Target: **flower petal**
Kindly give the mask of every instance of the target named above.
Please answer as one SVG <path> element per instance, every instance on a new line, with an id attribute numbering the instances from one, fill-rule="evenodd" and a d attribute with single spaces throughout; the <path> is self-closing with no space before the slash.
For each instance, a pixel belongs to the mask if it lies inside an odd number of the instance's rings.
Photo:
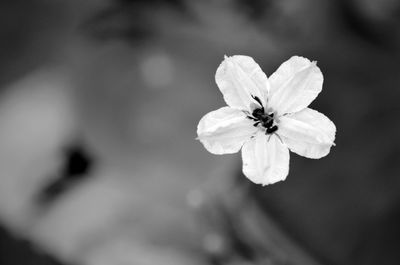
<path id="1" fill-rule="evenodd" d="M 226 57 L 217 69 L 215 78 L 218 86 L 224 97 L 225 102 L 231 107 L 251 112 L 254 104 L 259 105 L 251 96 L 258 97 L 264 106 L 268 97 L 269 83 L 267 77 L 256 62 L 249 56 L 236 55 L 231 57 Z"/>
<path id="2" fill-rule="evenodd" d="M 197 128 L 198 139 L 199 139 L 208 151 L 214 154 L 225 154 L 238 152 L 245 141 L 249 140 L 251 136 L 255 134 L 258 129 L 252 125 L 255 122 L 248 119 L 245 113 L 239 110 L 228 107 L 224 107 L 206 114 L 200 121 Z"/>
<path id="3" fill-rule="evenodd" d="M 266 135 L 263 132 L 259 131 L 256 136 L 244 144 L 242 149 L 243 173 L 252 181 L 257 184 L 267 185 L 268 184 L 272 184 L 276 182 L 284 180 L 287 176 L 289 171 L 289 150 L 276 135 Z"/>
<path id="4" fill-rule="evenodd" d="M 323 114 L 309 108 L 307 108 L 299 112 L 281 117 L 280 120 L 278 134 L 291 151 L 308 158 L 320 158 L 328 154 L 332 145 L 334 144 L 336 128 L 333 122 Z"/>
<path id="5" fill-rule="evenodd" d="M 322 89 L 323 80 L 323 76 L 319 68 L 316 64 L 316 62 L 311 62 L 304 57 L 294 56 L 285 62 L 271 75 L 270 80 L 271 87 L 269 105 L 281 115 L 288 113 L 291 113 L 299 111 L 305 108 L 315 99 Z"/>

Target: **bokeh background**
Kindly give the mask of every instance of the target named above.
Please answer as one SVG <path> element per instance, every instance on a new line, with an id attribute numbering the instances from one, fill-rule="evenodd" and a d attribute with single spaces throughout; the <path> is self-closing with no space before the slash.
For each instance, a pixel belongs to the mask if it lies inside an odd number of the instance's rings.
<path id="1" fill-rule="evenodd" d="M 262 264 L 392 265 L 400 263 L 400 122 L 400 2 L 393 0 L 203 0 L 91 0 L 87 1 L 35 0 L 2 0 L 0 7 L 0 264 L 9 265 L 156 265 L 213 264 L 217 265 Z M 292 55 L 301 55 L 317 61 L 325 77 L 324 89 L 312 106 L 331 118 L 338 127 L 336 145 L 328 156 L 320 160 L 311 160 L 292 154 L 289 178 L 283 182 L 264 187 L 254 185 L 242 175 L 240 155 L 213 156 L 195 139 L 197 122 L 204 114 L 225 105 L 214 81 L 215 70 L 225 55 L 243 54 L 254 57 L 268 75 Z"/>

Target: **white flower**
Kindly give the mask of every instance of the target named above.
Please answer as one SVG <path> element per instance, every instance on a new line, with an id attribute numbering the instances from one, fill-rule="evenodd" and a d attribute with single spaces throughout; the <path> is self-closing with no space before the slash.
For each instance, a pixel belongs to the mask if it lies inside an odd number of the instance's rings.
<path id="1" fill-rule="evenodd" d="M 284 180 L 288 174 L 289 168 L 289 150 L 301 156 L 317 159 L 327 155 L 334 144 L 336 128 L 333 122 L 324 115 L 308 107 L 322 89 L 323 76 L 316 64 L 303 57 L 294 56 L 285 62 L 268 78 L 255 61 L 249 56 L 236 55 L 231 57 L 226 57 L 216 71 L 216 82 L 228 106 L 218 109 L 207 114 L 200 120 L 197 130 L 198 138 L 209 152 L 216 154 L 224 154 L 235 153 L 242 149 L 243 173 L 254 183 L 265 185 Z"/>

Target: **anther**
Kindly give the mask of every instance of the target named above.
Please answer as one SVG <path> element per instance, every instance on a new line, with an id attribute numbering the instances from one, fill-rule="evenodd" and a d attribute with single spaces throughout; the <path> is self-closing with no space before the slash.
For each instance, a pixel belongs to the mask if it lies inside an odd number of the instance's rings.
<path id="1" fill-rule="evenodd" d="M 257 109 L 255 109 L 252 114 L 254 118 L 255 117 L 256 119 L 260 119 L 264 114 L 265 116 L 264 111 L 264 110 L 259 108 Z"/>
<path id="2" fill-rule="evenodd" d="M 268 128 L 272 127 L 274 121 L 272 120 L 274 119 L 269 119 L 271 120 L 264 121 L 263 124 L 264 127 Z"/>
<path id="3" fill-rule="evenodd" d="M 271 134 L 277 131 L 278 129 L 279 128 L 275 125 L 271 127 L 266 129 L 266 134 Z"/>
<path id="4" fill-rule="evenodd" d="M 260 99 L 256 96 L 253 96 L 252 94 L 252 98 L 256 100 L 260 105 L 262 108 L 263 106 L 263 105 Z"/>

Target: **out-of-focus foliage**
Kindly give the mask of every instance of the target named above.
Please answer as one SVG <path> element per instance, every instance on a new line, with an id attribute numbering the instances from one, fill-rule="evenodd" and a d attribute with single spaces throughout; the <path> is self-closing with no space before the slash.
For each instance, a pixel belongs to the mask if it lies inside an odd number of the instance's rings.
<path id="1" fill-rule="evenodd" d="M 1 223 L 17 237 L 28 239 L 38 248 L 67 263 L 89 264 L 196 264 L 312 264 L 314 259 L 329 264 L 397 264 L 399 259 L 397 248 L 400 237 L 397 227 L 400 181 L 398 177 L 399 127 L 397 120 L 399 89 L 399 5 L 397 1 L 345 0 L 194 1 L 50 1 L 46 0 L 10 1 L 0 3 L 0 85 L 0 211 Z M 280 184 L 265 188 L 250 187 L 244 176 L 235 177 L 240 170 L 239 157 L 217 157 L 209 155 L 194 138 L 197 122 L 205 113 L 224 104 L 214 81 L 215 70 L 225 54 L 245 54 L 255 57 L 268 75 L 284 60 L 295 54 L 317 60 L 325 76 L 324 90 L 314 106 L 333 119 L 338 127 L 336 146 L 327 158 L 315 162 L 296 158 L 291 161 L 291 178 Z M 70 150 L 77 150 L 94 164 L 80 175 L 65 169 L 79 166 Z M 16 252 L 2 244 L 0 264 L 7 263 Z"/>

